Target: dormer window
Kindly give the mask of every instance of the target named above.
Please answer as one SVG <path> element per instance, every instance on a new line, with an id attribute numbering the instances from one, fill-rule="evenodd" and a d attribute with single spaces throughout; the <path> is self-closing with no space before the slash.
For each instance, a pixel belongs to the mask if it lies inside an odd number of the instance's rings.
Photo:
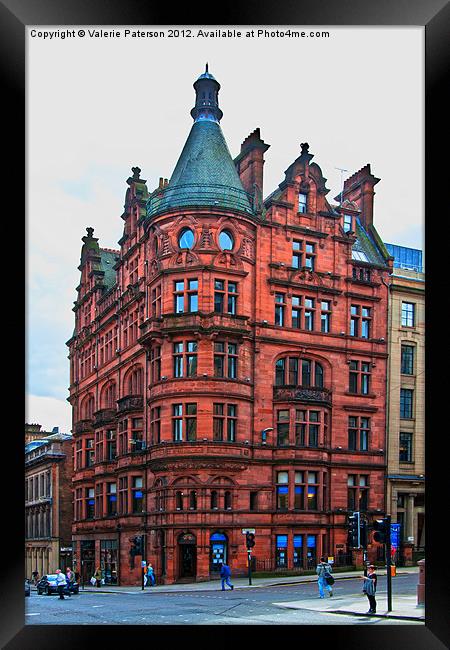
<path id="1" fill-rule="evenodd" d="M 352 232 L 353 232 L 353 229 L 352 216 L 347 214 L 344 214 L 344 218 L 343 227 L 345 233 Z"/>
<path id="2" fill-rule="evenodd" d="M 307 195 L 308 194 L 300 192 L 302 193 L 299 193 L 299 197 L 298 212 L 301 213 L 306 213 L 307 211 Z"/>

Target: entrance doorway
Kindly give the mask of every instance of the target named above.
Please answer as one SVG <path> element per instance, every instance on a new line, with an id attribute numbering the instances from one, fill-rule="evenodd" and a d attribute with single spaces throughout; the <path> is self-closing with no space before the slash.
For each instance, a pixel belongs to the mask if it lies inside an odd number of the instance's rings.
<path id="1" fill-rule="evenodd" d="M 90 579 L 93 575 L 95 571 L 95 540 L 81 540 L 81 576 L 82 586 L 88 583 Z"/>
<path id="2" fill-rule="evenodd" d="M 196 562 L 197 558 L 196 545 L 196 537 L 191 533 L 185 533 L 180 535 L 178 539 L 179 553 L 179 570 L 178 574 L 180 579 L 189 578 L 196 578 Z"/>

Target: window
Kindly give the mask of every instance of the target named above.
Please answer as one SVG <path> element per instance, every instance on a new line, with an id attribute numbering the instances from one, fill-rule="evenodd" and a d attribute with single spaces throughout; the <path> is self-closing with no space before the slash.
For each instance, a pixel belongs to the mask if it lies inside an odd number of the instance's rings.
<path id="1" fill-rule="evenodd" d="M 306 242 L 305 253 L 305 265 L 308 270 L 313 271 L 315 268 L 315 245 L 314 243 Z"/>
<path id="2" fill-rule="evenodd" d="M 106 460 L 109 461 L 116 459 L 116 430 L 106 430 Z"/>
<path id="3" fill-rule="evenodd" d="M 118 427 L 119 439 L 119 454 L 122 455 L 126 454 L 128 451 L 128 422 L 127 418 L 119 421 Z"/>
<path id="4" fill-rule="evenodd" d="M 314 318 L 315 300 L 312 298 L 305 298 L 304 303 L 305 308 L 304 311 L 304 329 L 310 331 L 314 330 Z"/>
<path id="5" fill-rule="evenodd" d="M 114 483 L 107 483 L 107 516 L 114 516 L 117 512 L 117 485 L 114 481 Z"/>
<path id="6" fill-rule="evenodd" d="M 347 233 L 351 231 L 353 231 L 352 224 L 352 216 L 347 214 L 344 214 L 343 221 L 343 228 L 345 233 Z"/>
<path id="7" fill-rule="evenodd" d="M 152 444 L 157 444 L 161 442 L 161 407 L 158 406 L 151 409 L 151 436 Z"/>
<path id="8" fill-rule="evenodd" d="M 177 342 L 173 344 L 173 359 L 174 377 L 181 377 L 185 376 L 188 377 L 196 376 L 197 372 L 197 341 L 187 341 L 185 342 Z"/>
<path id="9" fill-rule="evenodd" d="M 232 508 L 232 497 L 231 492 L 227 490 L 227 491 L 224 492 L 224 509 L 227 510 L 231 510 Z"/>
<path id="10" fill-rule="evenodd" d="M 86 439 L 85 454 L 85 467 L 89 467 L 93 465 L 95 460 L 94 441 L 93 437 L 92 439 Z"/>
<path id="11" fill-rule="evenodd" d="M 276 493 L 277 501 L 276 506 L 277 510 L 287 510 L 289 503 L 289 477 L 287 471 L 277 472 L 277 478 Z"/>
<path id="12" fill-rule="evenodd" d="M 305 193 L 299 193 L 298 198 L 299 203 L 298 208 L 298 212 L 301 213 L 306 213 L 307 211 L 307 194 Z"/>
<path id="13" fill-rule="evenodd" d="M 216 490 L 212 490 L 211 492 L 210 505 L 211 509 L 215 509 L 214 510 L 218 509 L 218 494 Z"/>
<path id="14" fill-rule="evenodd" d="M 295 295 L 291 299 L 292 303 L 291 314 L 291 325 L 293 328 L 302 329 L 313 332 L 315 324 L 315 316 L 316 302 L 314 298 Z M 321 306 L 326 304 L 330 307 L 330 301 L 322 301 Z M 327 315 L 327 323 L 329 328 L 329 315 Z M 288 323 L 284 323 L 284 318 L 283 323 L 288 325 Z"/>
<path id="15" fill-rule="evenodd" d="M 415 304 L 407 302 L 402 302 L 401 313 L 401 325 L 407 327 L 415 327 Z"/>
<path id="16" fill-rule="evenodd" d="M 161 346 L 157 345 L 152 347 L 150 355 L 151 363 L 151 372 L 152 382 L 154 383 L 161 380 Z"/>
<path id="17" fill-rule="evenodd" d="M 230 231 L 228 230 L 222 230 L 219 236 L 219 244 L 221 249 L 224 250 L 233 250 L 234 246 L 234 239 Z"/>
<path id="18" fill-rule="evenodd" d="M 400 393 L 400 418 L 411 419 L 413 416 L 413 389 L 407 389 L 401 388 Z"/>
<path id="19" fill-rule="evenodd" d="M 352 279 L 361 282 L 370 282 L 371 278 L 371 272 L 370 268 L 353 266 L 352 271 Z"/>
<path id="20" fill-rule="evenodd" d="M 303 535 L 299 534 L 294 534 L 293 539 L 293 567 L 303 567 L 304 558 L 303 545 Z"/>
<path id="21" fill-rule="evenodd" d="M 251 491 L 249 497 L 250 501 L 249 503 L 249 507 L 250 511 L 256 511 L 258 508 L 258 492 L 254 491 Z"/>
<path id="22" fill-rule="evenodd" d="M 350 450 L 369 451 L 369 446 L 370 417 L 349 416 L 348 421 L 348 447 Z"/>
<path id="23" fill-rule="evenodd" d="M 368 395 L 370 387 L 370 363 L 356 360 L 351 360 L 349 366 L 349 393 L 356 394 Z"/>
<path id="24" fill-rule="evenodd" d="M 369 493 L 369 477 L 366 475 L 348 475 L 347 486 L 348 484 L 348 509 L 356 511 L 367 511 L 368 507 Z"/>
<path id="25" fill-rule="evenodd" d="M 198 311 L 198 279 L 189 279 L 187 280 L 174 281 L 174 309 L 175 313 L 183 313 L 188 312 L 192 313 Z"/>
<path id="26" fill-rule="evenodd" d="M 409 345 L 401 345 L 401 374 L 405 374 L 412 375 L 414 374 L 414 347 Z"/>
<path id="27" fill-rule="evenodd" d="M 119 511 L 122 515 L 128 513 L 128 477 L 120 477 L 119 480 Z"/>
<path id="28" fill-rule="evenodd" d="M 238 348 L 237 344 L 226 341 L 216 341 L 214 344 L 214 377 L 226 377 L 230 379 L 236 379 L 237 377 Z"/>
<path id="29" fill-rule="evenodd" d="M 192 249 L 194 242 L 194 234 L 192 230 L 188 228 L 184 228 L 180 233 L 178 239 L 178 244 L 180 249 Z"/>
<path id="30" fill-rule="evenodd" d="M 307 359 L 303 359 L 298 357 L 284 357 L 276 361 L 275 368 L 275 386 L 297 386 L 323 388 L 323 368 L 321 364 L 315 361 Z"/>
<path id="31" fill-rule="evenodd" d="M 181 511 L 183 510 L 183 494 L 181 491 L 177 491 L 175 496 L 176 506 L 176 510 Z"/>
<path id="32" fill-rule="evenodd" d="M 320 304 L 321 304 L 321 332 L 326 333 L 330 333 L 331 305 L 331 301 L 322 300 Z"/>
<path id="33" fill-rule="evenodd" d="M 286 535 L 276 535 L 276 566 L 280 568 L 287 568 L 287 558 L 288 536 Z"/>
<path id="34" fill-rule="evenodd" d="M 143 485 L 143 481 L 142 477 L 134 476 L 132 479 L 132 513 L 139 513 L 143 512 L 143 493 L 142 489 Z"/>
<path id="35" fill-rule="evenodd" d="M 236 315 L 237 311 L 237 300 L 238 296 L 237 287 L 237 283 L 225 280 L 216 279 L 214 282 L 214 311 L 218 313 L 226 313 Z"/>
<path id="36" fill-rule="evenodd" d="M 360 305 L 351 305 L 350 311 L 351 315 L 350 322 L 350 336 L 359 337 L 360 312 Z"/>
<path id="37" fill-rule="evenodd" d="M 308 510 L 316 510 L 318 507 L 318 502 L 317 498 L 318 492 L 318 473 L 314 472 L 308 471 L 307 499 L 307 506 Z"/>
<path id="38" fill-rule="evenodd" d="M 293 240 L 292 262 L 292 266 L 299 269 L 302 268 L 303 251 L 303 242 L 300 240 Z"/>
<path id="39" fill-rule="evenodd" d="M 290 423 L 289 410 L 288 409 L 284 410 L 277 410 L 277 446 L 287 446 L 289 443 L 289 431 Z"/>
<path id="40" fill-rule="evenodd" d="M 412 457 L 412 442 L 413 434 L 406 432 L 400 432 L 399 441 L 399 462 L 412 462 L 413 458 Z"/>
<path id="41" fill-rule="evenodd" d="M 285 317 L 285 293 L 275 293 L 275 325 L 282 326 L 284 325 Z"/>
<path id="42" fill-rule="evenodd" d="M 295 444 L 301 446 L 318 447 L 319 443 L 319 436 L 321 415 L 320 411 L 310 410 L 295 409 Z"/>
<path id="43" fill-rule="evenodd" d="M 131 418 L 131 436 L 129 442 L 131 446 L 131 451 L 137 452 L 142 451 L 145 447 L 143 436 L 143 418 Z"/>
<path id="44" fill-rule="evenodd" d="M 197 493 L 195 490 L 191 490 L 189 494 L 189 509 L 192 510 L 196 510 L 197 508 Z"/>
<path id="45" fill-rule="evenodd" d="M 154 318 L 160 318 L 161 316 L 161 286 L 160 284 L 152 289 L 151 296 L 151 316 Z"/>
<path id="46" fill-rule="evenodd" d="M 305 505 L 304 498 L 306 486 L 304 479 L 304 471 L 294 471 L 294 509 L 301 510 L 305 509 Z"/>
<path id="47" fill-rule="evenodd" d="M 172 404 L 172 423 L 173 441 L 182 441 L 185 435 L 186 441 L 195 441 L 197 432 L 197 403 L 190 403 L 182 404 Z M 183 406 L 184 408 L 184 416 L 183 413 Z"/>
<path id="48" fill-rule="evenodd" d="M 95 462 L 99 463 L 103 461 L 104 460 L 103 453 L 104 431 L 100 431 L 95 433 Z"/>
<path id="49" fill-rule="evenodd" d="M 86 519 L 93 519 L 95 512 L 95 507 L 94 488 L 85 488 L 85 511 Z"/>

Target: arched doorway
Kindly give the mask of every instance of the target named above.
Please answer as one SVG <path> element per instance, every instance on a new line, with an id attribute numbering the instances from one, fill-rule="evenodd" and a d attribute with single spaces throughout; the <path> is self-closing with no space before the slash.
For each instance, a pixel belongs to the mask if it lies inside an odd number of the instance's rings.
<path id="1" fill-rule="evenodd" d="M 224 533 L 217 531 L 210 535 L 210 573 L 216 573 L 220 571 L 220 563 L 227 563 L 228 549 L 228 538 Z"/>
<path id="2" fill-rule="evenodd" d="M 182 533 L 178 538 L 179 569 L 178 573 L 179 579 L 190 578 L 196 578 L 196 562 L 197 558 L 196 539 L 195 535 L 191 533 Z"/>

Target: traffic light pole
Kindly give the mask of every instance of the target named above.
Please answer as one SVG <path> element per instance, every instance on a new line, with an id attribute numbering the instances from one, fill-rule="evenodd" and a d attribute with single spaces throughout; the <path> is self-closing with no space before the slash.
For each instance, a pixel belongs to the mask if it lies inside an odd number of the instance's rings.
<path id="1" fill-rule="evenodd" d="M 249 585 L 252 585 L 251 563 L 251 549 L 249 549 L 247 550 L 248 558 L 248 575 Z"/>
<path id="2" fill-rule="evenodd" d="M 392 585 L 391 562 L 391 516 L 387 515 L 385 518 L 386 524 L 386 542 L 385 546 L 386 552 L 387 583 L 387 610 L 388 612 L 392 611 Z"/>

